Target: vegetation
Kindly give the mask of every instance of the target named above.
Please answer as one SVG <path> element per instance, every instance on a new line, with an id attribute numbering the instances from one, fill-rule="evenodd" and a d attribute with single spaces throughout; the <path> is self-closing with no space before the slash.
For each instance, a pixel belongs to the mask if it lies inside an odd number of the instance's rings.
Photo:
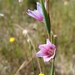
<path id="1" fill-rule="evenodd" d="M 27 9 L 31 9 L 36 8 L 36 1 L 40 1 L 38 0 L 23 0 L 23 2 L 18 2 L 18 0 L 0 0 L 0 75 L 15 75 L 16 72 L 18 73 L 16 74 L 16 75 L 20 74 L 21 75 L 33 75 L 33 70 L 35 70 L 36 75 L 38 75 L 40 70 L 39 69 L 38 65 L 36 64 L 37 62 L 33 48 L 34 50 L 35 48 L 37 52 L 38 51 L 38 47 L 39 43 L 45 43 L 47 35 L 45 28 L 43 24 L 27 15 Z M 57 55 L 55 62 L 56 71 L 56 75 L 75 75 L 75 71 L 74 73 L 75 67 L 75 32 L 75 16 L 74 18 L 75 12 L 75 1 L 73 0 L 66 1 L 68 3 L 64 3 L 65 1 L 66 0 L 51 0 L 50 3 L 50 10 L 51 26 L 53 31 L 57 36 L 57 43 L 56 41 L 57 47 L 57 52 L 56 57 Z M 49 64 L 51 63 L 44 63 L 42 59 L 40 57 L 40 63 L 42 71 L 46 75 L 48 75 L 50 70 L 49 70 L 51 65 Z M 23 30 L 27 30 L 28 31 L 27 35 L 29 36 L 25 36 L 23 33 Z M 10 38 L 11 38 L 13 37 L 16 39 L 12 42 L 10 42 Z M 29 43 L 28 39 L 31 39 L 32 43 Z M 18 71 L 18 70 L 22 65 L 24 67 Z M 33 54 L 31 55 L 30 50 L 31 49 Z M 33 55 L 34 55 L 32 59 L 31 57 Z M 3 16 L 1 15 L 2 13 L 3 15 Z"/>

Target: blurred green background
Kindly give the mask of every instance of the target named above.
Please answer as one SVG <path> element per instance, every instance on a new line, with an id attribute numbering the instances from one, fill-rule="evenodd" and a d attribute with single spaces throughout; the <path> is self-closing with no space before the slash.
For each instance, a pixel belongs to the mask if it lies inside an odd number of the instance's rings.
<path id="1" fill-rule="evenodd" d="M 26 61 L 26 64 L 28 64 L 23 66 L 25 67 L 21 69 L 17 75 L 35 75 L 33 74 L 32 59 L 30 62 L 30 57 L 33 58 L 30 55 L 30 43 L 28 43 L 28 37 L 23 35 L 23 31 L 24 29 L 28 31 L 28 34 L 33 43 L 36 50 L 37 52 L 38 50 L 38 45 L 44 43 L 45 43 L 47 37 L 47 33 L 44 24 L 34 19 L 27 15 L 27 10 L 29 9 L 33 10 L 36 9 L 36 2 L 40 0 L 22 0 L 22 2 L 20 2 L 17 0 L 0 0 L 0 75 L 15 75 L 15 74 L 21 65 Z M 75 1 L 73 0 L 50 0 L 50 10 L 51 26 L 53 31 L 56 36 L 57 34 L 57 50 L 55 64 L 55 69 L 56 75 L 75 75 L 75 40 Z M 42 59 L 40 58 L 39 58 L 42 71 L 46 75 L 48 75 L 50 71 L 50 68 L 51 64 L 49 63 L 44 63 Z M 34 68 L 36 75 L 39 75 L 39 69 L 37 63 L 36 57 L 34 57 L 33 60 Z M 12 42 L 9 41 L 11 37 L 14 37 L 16 41 Z M 33 55 L 35 55 L 34 51 L 33 50 Z"/>

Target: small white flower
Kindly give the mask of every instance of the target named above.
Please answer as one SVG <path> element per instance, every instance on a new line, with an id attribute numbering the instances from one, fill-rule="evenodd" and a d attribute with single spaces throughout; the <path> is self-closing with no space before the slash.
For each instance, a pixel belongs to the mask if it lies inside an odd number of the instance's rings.
<path id="1" fill-rule="evenodd" d="M 30 39 L 27 39 L 27 42 L 30 42 Z"/>
<path id="2" fill-rule="evenodd" d="M 5 15 L 1 13 L 0 12 L 0 16 L 4 17 L 3 16 Z"/>
<path id="3" fill-rule="evenodd" d="M 23 29 L 23 34 L 27 35 L 28 31 L 25 29 L 24 31 Z"/>
<path id="4" fill-rule="evenodd" d="M 54 37 L 57 37 L 57 35 L 54 35 Z"/>
<path id="5" fill-rule="evenodd" d="M 18 0 L 18 2 L 23 2 L 23 0 Z"/>
<path id="6" fill-rule="evenodd" d="M 68 3 L 68 1 L 64 1 L 64 5 L 67 5 Z"/>

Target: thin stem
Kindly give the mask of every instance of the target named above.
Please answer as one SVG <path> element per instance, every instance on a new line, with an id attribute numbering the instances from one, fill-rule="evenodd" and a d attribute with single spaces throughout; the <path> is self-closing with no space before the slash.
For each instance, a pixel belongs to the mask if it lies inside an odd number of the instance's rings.
<path id="1" fill-rule="evenodd" d="M 34 75 L 36 75 L 36 73 L 34 67 L 34 62 L 32 58 L 32 68 L 34 73 Z M 31 44 L 29 44 L 30 50 L 30 56 L 32 57 L 32 50 L 33 48 Z"/>
<path id="2" fill-rule="evenodd" d="M 52 66 L 50 75 L 54 75 L 55 68 L 54 63 L 54 58 L 52 61 Z"/>
<path id="3" fill-rule="evenodd" d="M 30 38 L 29 34 L 27 32 L 27 36 L 29 40 L 30 39 L 31 44 L 33 47 L 34 52 L 36 55 L 36 49 L 33 42 Z M 41 74 L 42 72 L 39 60 L 40 59 L 36 58 L 37 60 L 38 65 L 40 72 Z M 22 27 L 17 24 L 15 25 L 20 28 L 22 30 L 24 30 Z"/>
<path id="4" fill-rule="evenodd" d="M 28 34 L 27 33 L 27 37 L 30 39 L 31 45 L 32 45 L 34 49 L 34 53 L 36 54 L 36 50 L 34 45 Z M 40 59 L 36 58 L 37 60 L 38 66 L 41 74 L 41 72 L 42 72 L 39 60 Z"/>

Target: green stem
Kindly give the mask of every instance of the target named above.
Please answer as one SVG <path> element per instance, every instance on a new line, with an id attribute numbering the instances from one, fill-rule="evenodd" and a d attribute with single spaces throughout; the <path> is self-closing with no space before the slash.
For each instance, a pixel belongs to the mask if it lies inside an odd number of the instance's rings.
<path id="1" fill-rule="evenodd" d="M 51 27 L 50 18 L 46 10 L 43 0 L 41 0 L 41 4 L 44 17 L 44 22 L 46 26 L 48 33 L 50 36 Z"/>
<path id="2" fill-rule="evenodd" d="M 55 69 L 54 64 L 54 58 L 52 61 L 52 66 L 50 75 L 54 75 L 54 67 Z"/>
<path id="3" fill-rule="evenodd" d="M 32 61 L 32 67 L 34 74 L 35 75 L 36 75 L 36 73 L 34 67 L 34 62 L 32 58 Z M 31 44 L 30 45 L 30 52 L 31 58 L 32 56 L 32 52 L 33 48 Z"/>
<path id="4" fill-rule="evenodd" d="M 55 56 L 52 60 L 52 64 L 51 71 L 50 75 L 54 75 L 55 67 L 54 66 Z M 55 42 L 54 35 L 52 31 L 51 32 L 51 41 L 54 45 Z"/>

